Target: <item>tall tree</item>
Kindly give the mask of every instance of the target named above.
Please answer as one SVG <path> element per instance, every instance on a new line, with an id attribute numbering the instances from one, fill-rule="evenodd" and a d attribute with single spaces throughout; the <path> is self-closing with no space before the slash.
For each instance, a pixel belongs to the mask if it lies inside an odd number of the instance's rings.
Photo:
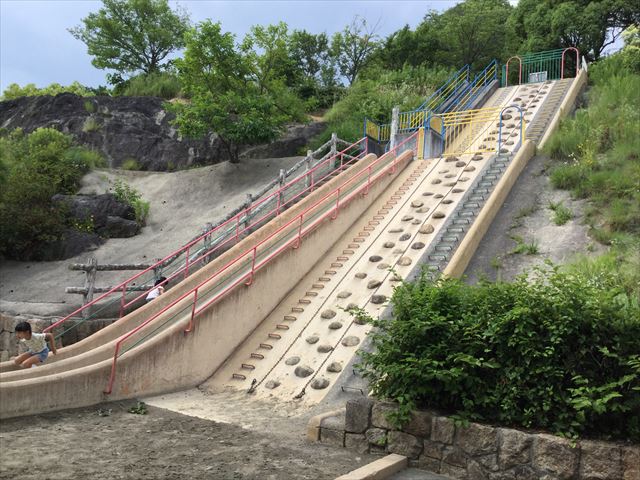
<path id="1" fill-rule="evenodd" d="M 91 13 L 82 20 L 82 24 L 68 30 L 72 35 L 86 44 L 89 54 L 93 56 L 92 64 L 98 69 L 114 69 L 117 73 L 116 78 L 141 72 L 147 74 L 158 71 L 164 66 L 163 62 L 170 53 L 184 46 L 184 35 L 189 26 L 189 18 L 186 12 L 179 10 L 173 11 L 166 0 L 103 0 L 103 6 L 97 13 Z"/>
<path id="2" fill-rule="evenodd" d="M 342 32 L 336 32 L 332 38 L 331 49 L 332 55 L 336 60 L 340 73 L 347 78 L 349 85 L 353 84 L 361 70 L 367 65 L 372 55 L 379 46 L 379 37 L 377 34 L 378 24 L 370 26 L 364 18 L 357 16 L 353 19 L 351 24 L 344 28 Z"/>
<path id="3" fill-rule="evenodd" d="M 329 41 L 326 33 L 314 34 L 310 33 L 305 30 L 294 30 L 291 36 L 291 55 L 298 68 L 307 79 L 321 80 L 322 67 L 330 63 L 329 52 Z"/>
<path id="4" fill-rule="evenodd" d="M 640 23 L 640 11 L 637 0 L 521 0 L 514 12 L 512 20 L 516 32 L 522 40 L 520 51 L 532 51 L 573 46 L 578 48 L 589 60 L 597 60 L 608 46 L 616 42 L 624 29 L 632 25 Z"/>
<path id="5" fill-rule="evenodd" d="M 238 162 L 240 149 L 244 145 L 270 141 L 277 137 L 284 123 L 294 118 L 291 96 L 283 85 L 278 66 L 283 57 L 278 50 L 278 35 L 264 42 L 263 56 L 258 55 L 245 41 L 242 49 L 236 45 L 234 35 L 228 32 L 224 33 L 219 23 L 206 21 L 187 32 L 184 57 L 176 60 L 179 80 L 190 101 L 184 104 L 176 104 L 172 107 L 176 112 L 176 123 L 183 134 L 194 137 L 203 136 L 213 131 L 217 134 L 226 149 L 231 161 Z M 262 40 L 256 41 L 256 46 L 262 50 Z M 262 38 L 262 33 L 256 36 Z"/>

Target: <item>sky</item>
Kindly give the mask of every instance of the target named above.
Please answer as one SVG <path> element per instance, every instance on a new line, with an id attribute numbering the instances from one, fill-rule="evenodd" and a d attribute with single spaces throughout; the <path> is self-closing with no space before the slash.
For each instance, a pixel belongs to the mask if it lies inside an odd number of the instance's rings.
<path id="1" fill-rule="evenodd" d="M 106 71 L 93 67 L 85 45 L 71 36 L 67 29 L 79 25 L 85 16 L 100 9 L 102 2 L 94 0 L 0 0 L 0 93 L 11 83 L 22 85 L 33 83 L 40 88 L 55 82 L 66 86 L 76 80 L 85 85 L 93 87 L 106 84 Z M 193 23 L 210 18 L 221 22 L 224 30 L 233 32 L 241 39 L 253 24 L 267 24 L 285 21 L 291 29 L 305 29 L 313 33 L 326 32 L 330 34 L 340 30 L 352 20 L 355 15 L 360 15 L 372 23 L 379 21 L 379 34 L 384 37 L 408 24 L 414 28 L 429 10 L 444 10 L 458 3 L 457 1 L 363 0 L 358 1 L 338 0 L 285 0 L 273 1 L 237 0 L 233 1 L 211 0 L 169 0 L 172 5 L 180 5 L 188 10 Z"/>

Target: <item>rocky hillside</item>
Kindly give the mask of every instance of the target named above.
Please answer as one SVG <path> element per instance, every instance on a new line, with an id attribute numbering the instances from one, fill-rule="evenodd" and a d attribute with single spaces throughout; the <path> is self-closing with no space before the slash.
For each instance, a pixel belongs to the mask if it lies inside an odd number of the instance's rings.
<path id="1" fill-rule="evenodd" d="M 41 127 L 53 127 L 65 133 L 72 134 L 78 143 L 103 153 L 112 169 L 125 165 L 141 170 L 168 171 L 195 165 L 206 165 L 228 160 L 228 156 L 216 134 L 212 132 L 207 139 L 195 140 L 182 138 L 171 124 L 174 115 L 164 109 L 165 100 L 155 97 L 112 97 L 106 96 L 82 97 L 67 92 L 56 96 L 24 97 L 0 103 L 0 128 L 10 130 L 21 127 L 27 133 Z M 267 145 L 247 147 L 241 156 L 247 158 L 293 156 L 308 142 L 309 138 L 321 132 L 324 126 L 321 122 L 308 125 L 291 125 L 281 139 Z"/>

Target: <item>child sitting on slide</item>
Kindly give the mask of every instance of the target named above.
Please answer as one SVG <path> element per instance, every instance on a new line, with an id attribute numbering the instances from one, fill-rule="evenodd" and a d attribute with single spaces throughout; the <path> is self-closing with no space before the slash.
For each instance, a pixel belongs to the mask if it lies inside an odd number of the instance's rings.
<path id="1" fill-rule="evenodd" d="M 38 364 L 45 362 L 48 357 L 49 351 L 47 344 L 48 341 L 54 355 L 57 353 L 54 336 L 50 333 L 33 333 L 30 324 L 26 322 L 22 322 L 15 326 L 15 333 L 21 344 L 26 345 L 27 352 L 21 354 L 14 358 L 14 363 L 23 368 L 29 368 Z"/>

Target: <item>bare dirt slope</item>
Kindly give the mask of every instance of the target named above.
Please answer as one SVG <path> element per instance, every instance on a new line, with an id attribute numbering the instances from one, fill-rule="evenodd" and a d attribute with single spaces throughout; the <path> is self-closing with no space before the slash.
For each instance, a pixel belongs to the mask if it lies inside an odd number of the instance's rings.
<path id="1" fill-rule="evenodd" d="M 514 186 L 484 237 L 466 270 L 469 282 L 475 282 L 483 276 L 491 280 L 501 279 L 507 281 L 513 280 L 516 276 L 536 266 L 542 265 L 548 260 L 558 265 L 570 262 L 579 254 L 596 255 L 603 252 L 605 247 L 592 240 L 588 235 L 588 227 L 584 222 L 585 201 L 572 199 L 567 191 L 554 189 L 550 183 L 547 170 L 549 159 L 541 154 L 531 159 Z M 572 217 L 565 225 L 556 225 L 553 220 L 554 214 L 549 205 L 560 203 L 572 212 Z M 516 253 L 520 244 L 536 247 L 520 253 Z"/>
<path id="2" fill-rule="evenodd" d="M 150 215 L 147 224 L 139 235 L 128 239 L 110 239 L 96 250 L 67 260 L 51 262 L 3 262 L 0 266 L 0 312 L 44 316 L 58 315 L 69 312 L 81 303 L 81 296 L 65 294 L 65 286 L 84 286 L 84 273 L 68 270 L 68 264 L 78 262 L 84 263 L 89 256 L 95 256 L 99 263 L 121 263 L 140 262 L 149 263 L 154 259 L 163 257 L 184 244 L 200 232 L 206 222 L 215 222 L 245 201 L 247 193 L 253 193 L 275 178 L 281 168 L 288 169 L 302 157 L 288 157 L 276 159 L 244 160 L 237 164 L 226 162 L 220 164 L 171 173 L 163 172 L 141 172 L 101 169 L 93 171 L 83 178 L 81 193 L 104 193 L 118 177 L 142 193 L 143 198 L 150 202 Z M 96 284 L 100 286 L 112 285 L 127 278 L 135 272 L 118 272 L 113 274 L 100 272 Z"/>

